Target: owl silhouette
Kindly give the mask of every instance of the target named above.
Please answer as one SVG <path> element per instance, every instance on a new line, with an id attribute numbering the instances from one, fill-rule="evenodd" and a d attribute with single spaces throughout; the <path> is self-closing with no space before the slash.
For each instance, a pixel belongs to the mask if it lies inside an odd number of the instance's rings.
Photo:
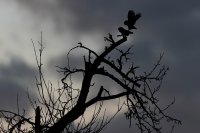
<path id="1" fill-rule="evenodd" d="M 136 13 L 132 10 L 129 10 L 128 15 L 128 20 L 125 20 L 124 23 L 127 27 L 128 25 L 128 29 L 130 29 L 128 30 L 135 29 L 137 28 L 134 26 L 136 22 L 141 16 L 141 14 L 140 13 L 134 14 Z"/>
<path id="2" fill-rule="evenodd" d="M 130 31 L 123 28 L 124 27 L 119 27 L 118 30 L 122 35 L 123 36 L 129 36 L 127 35 L 132 34 L 134 33 Z"/>

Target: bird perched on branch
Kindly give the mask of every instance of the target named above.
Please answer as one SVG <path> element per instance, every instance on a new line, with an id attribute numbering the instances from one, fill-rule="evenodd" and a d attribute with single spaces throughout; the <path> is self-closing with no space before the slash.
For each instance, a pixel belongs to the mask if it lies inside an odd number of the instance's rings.
<path id="1" fill-rule="evenodd" d="M 118 30 L 122 35 L 123 36 L 129 36 L 127 35 L 132 34 L 134 33 L 130 31 L 123 28 L 124 27 L 119 27 Z"/>
<path id="2" fill-rule="evenodd" d="M 126 27 L 127 25 L 129 30 L 134 29 L 136 29 L 136 27 L 134 26 L 136 22 L 141 16 L 141 14 L 140 13 L 136 14 L 135 13 L 133 10 L 129 10 L 128 15 L 128 20 L 124 21 L 124 25 L 125 23 Z"/>

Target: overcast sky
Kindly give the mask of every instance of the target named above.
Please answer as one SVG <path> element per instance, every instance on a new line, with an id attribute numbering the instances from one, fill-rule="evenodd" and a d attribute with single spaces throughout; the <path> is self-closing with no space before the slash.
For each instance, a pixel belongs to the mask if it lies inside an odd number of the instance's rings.
<path id="1" fill-rule="evenodd" d="M 161 92 L 162 99 L 171 101 L 175 96 L 176 102 L 170 110 L 177 118 L 181 118 L 183 125 L 175 128 L 175 133 L 199 132 L 200 114 L 200 78 L 199 80 L 200 71 L 200 0 L 167 0 L 163 1 L 157 0 L 148 1 L 130 0 L 85 0 L 84 1 L 72 0 L 0 0 L 0 108 L 6 108 L 15 107 L 17 94 L 22 96 L 27 88 L 34 88 L 34 78 L 37 70 L 31 39 L 37 42 L 40 38 L 40 32 L 42 31 L 45 45 L 44 62 L 50 71 L 48 76 L 53 76 L 56 70 L 55 66 L 63 63 L 68 49 L 76 45 L 80 40 L 85 45 L 98 52 L 102 50 L 106 44 L 102 39 L 108 33 L 117 34 L 117 28 L 122 25 L 129 9 L 142 13 L 142 17 L 137 23 L 138 30 L 135 31 L 133 39 L 135 57 L 141 67 L 147 68 L 153 66 L 160 53 L 165 52 L 163 62 L 171 68 L 164 81 Z M 130 130 L 127 123 L 125 123 L 123 115 L 116 118 L 113 122 L 104 132 L 114 132 L 118 133 L 125 132 L 131 132 L 135 131 L 134 125 Z M 24 103 L 21 96 L 21 100 L 24 105 Z"/>

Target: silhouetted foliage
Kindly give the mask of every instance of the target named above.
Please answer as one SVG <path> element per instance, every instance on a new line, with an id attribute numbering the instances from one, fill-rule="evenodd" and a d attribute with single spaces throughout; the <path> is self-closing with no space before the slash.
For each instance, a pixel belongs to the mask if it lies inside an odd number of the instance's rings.
<path id="1" fill-rule="evenodd" d="M 164 108 L 159 107 L 159 100 L 156 95 L 160 89 L 162 81 L 166 74 L 169 68 L 164 65 L 161 65 L 162 53 L 154 66 L 150 71 L 138 75 L 136 71 L 140 68 L 131 62 L 132 54 L 131 55 L 132 46 L 125 50 L 119 47 L 121 45 L 125 43 L 130 35 L 134 33 L 132 30 L 136 29 L 135 24 L 137 20 L 141 17 L 141 13 L 135 14 L 135 11 L 129 10 L 127 20 L 124 21 L 124 27 L 119 27 L 118 29 L 121 35 L 117 35 L 116 39 L 109 33 L 107 37 L 104 38 L 109 44 L 102 53 L 97 53 L 91 49 L 83 45 L 81 42 L 76 46 L 69 50 L 67 57 L 69 61 L 69 55 L 72 51 L 82 49 L 88 52 L 83 56 L 84 62 L 84 67 L 78 66 L 75 68 L 71 68 L 70 63 L 64 67 L 59 67 L 58 71 L 64 75 L 60 82 L 62 85 L 58 84 L 58 88 L 54 88 L 51 82 L 46 82 L 42 69 L 42 54 L 44 49 L 41 35 L 39 53 L 38 55 L 33 41 L 34 49 L 39 75 L 36 79 L 36 83 L 38 91 L 38 99 L 34 100 L 28 95 L 31 105 L 35 111 L 35 119 L 31 116 L 27 116 L 25 109 L 22 113 L 3 110 L 0 110 L 1 123 L 0 127 L 0 131 L 5 133 L 9 132 L 12 133 L 16 132 L 21 133 L 29 132 L 44 133 L 58 133 L 62 132 L 73 133 L 87 133 L 94 132 L 96 133 L 102 131 L 121 110 L 122 108 L 126 110 L 125 117 L 130 123 L 130 127 L 133 121 L 142 133 L 145 132 L 150 133 L 152 132 L 161 133 L 161 126 L 160 124 L 162 120 L 176 124 L 180 124 L 180 121 L 166 114 L 166 110 L 174 103 L 174 101 Z M 105 76 L 110 79 L 117 85 L 120 92 L 112 94 L 109 88 L 106 88 L 102 82 L 99 88 L 95 87 L 97 94 L 90 99 L 89 94 L 90 89 L 95 86 L 93 85 L 92 80 L 95 75 Z M 103 108 L 104 101 L 111 101 L 112 99 L 121 99 L 123 98 L 126 100 L 122 100 L 122 104 L 120 104 L 120 100 L 115 113 L 112 117 L 107 117 L 104 109 Z M 72 76 L 78 73 L 82 73 L 82 81 L 80 89 L 75 88 Z M 93 114 L 91 114 L 91 120 L 87 122 L 84 115 L 87 111 L 86 109 L 92 106 L 94 107 Z M 118 53 L 118 58 L 113 58 L 112 53 L 114 52 Z"/>

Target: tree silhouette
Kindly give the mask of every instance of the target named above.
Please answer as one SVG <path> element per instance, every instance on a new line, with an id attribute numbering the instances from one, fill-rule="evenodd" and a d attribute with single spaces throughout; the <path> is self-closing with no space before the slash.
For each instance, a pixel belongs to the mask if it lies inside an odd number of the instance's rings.
<path id="1" fill-rule="evenodd" d="M 141 14 L 136 14 L 131 9 L 128 14 L 127 20 L 124 21 L 124 26 L 118 28 L 120 34 L 115 37 L 109 33 L 107 37 L 103 38 L 110 44 L 105 47 L 104 51 L 100 53 L 97 53 L 91 49 L 83 45 L 81 42 L 76 46 L 69 50 L 67 55 L 68 65 L 64 67 L 58 67 L 58 71 L 64 75 L 60 82 L 62 85 L 55 89 L 52 85 L 52 83 L 46 81 L 42 70 L 42 54 L 44 49 L 42 39 L 42 33 L 41 37 L 39 53 L 38 55 L 33 41 L 35 55 L 39 72 L 39 75 L 36 79 L 36 83 L 38 91 L 38 99 L 34 100 L 27 94 L 31 105 L 35 111 L 35 117 L 28 116 L 25 110 L 21 113 L 18 111 L 17 113 L 10 111 L 0 110 L 1 123 L 0 127 L 0 131 L 6 133 L 12 133 L 16 132 L 23 133 L 27 132 L 46 133 L 59 133 L 63 132 L 86 133 L 94 132 L 96 133 L 102 131 L 121 110 L 122 108 L 126 110 L 125 117 L 130 123 L 131 127 L 133 120 L 140 131 L 150 133 L 152 132 L 161 133 L 161 121 L 165 120 L 174 124 L 180 124 L 180 121 L 166 114 L 166 110 L 175 102 L 172 102 L 164 108 L 159 107 L 159 100 L 156 95 L 160 89 L 162 81 L 168 71 L 168 67 L 161 65 L 161 60 L 164 54 L 161 54 L 159 59 L 150 71 L 138 75 L 137 70 L 140 68 L 131 62 L 132 55 L 131 53 L 132 47 L 130 47 L 125 50 L 119 47 L 126 42 L 129 36 L 133 34 L 132 30 L 136 29 L 135 24 L 137 20 L 141 17 Z M 84 66 L 78 66 L 72 69 L 69 62 L 69 55 L 72 51 L 82 49 L 88 52 L 83 56 Z M 110 89 L 105 87 L 104 83 L 101 83 L 100 87 L 96 87 L 92 81 L 95 75 L 106 77 L 114 82 L 116 85 L 112 84 L 120 92 L 112 93 Z M 104 101 L 110 101 L 114 99 L 123 99 L 117 106 L 116 113 L 111 117 L 107 117 L 104 109 L 103 108 Z M 78 89 L 74 87 L 74 83 L 71 77 L 76 74 L 82 74 L 82 79 L 81 88 Z M 87 109 L 92 106 L 94 107 L 94 109 L 89 122 L 85 120 Z M 97 94 L 91 98 L 89 95 L 91 88 L 96 90 Z M 117 53 L 117 57 L 113 58 L 113 53 Z"/>

